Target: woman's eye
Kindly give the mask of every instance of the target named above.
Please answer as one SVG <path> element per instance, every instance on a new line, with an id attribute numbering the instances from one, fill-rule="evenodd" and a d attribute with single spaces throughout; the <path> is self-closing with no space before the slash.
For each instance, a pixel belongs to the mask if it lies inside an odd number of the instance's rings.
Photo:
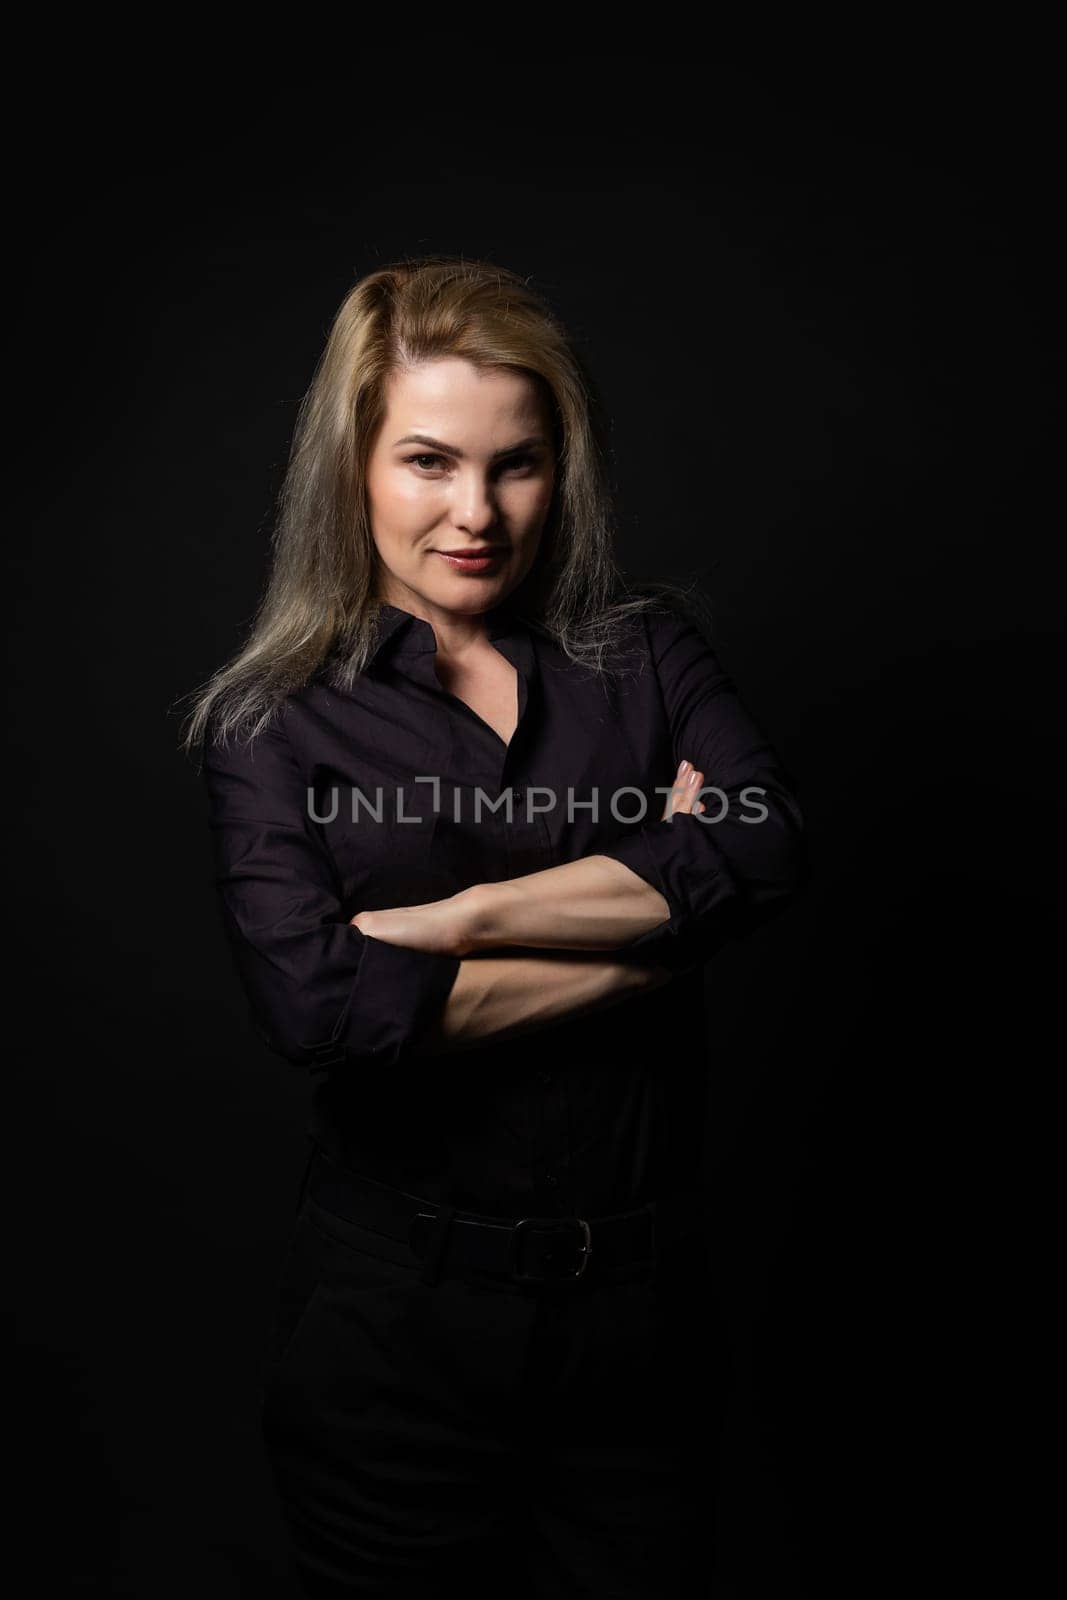
<path id="1" fill-rule="evenodd" d="M 406 463 L 417 465 L 420 470 L 433 470 L 433 465 L 444 462 L 444 458 L 438 454 L 428 453 L 418 453 L 405 458 Z M 534 462 L 534 458 L 530 453 L 510 458 L 507 462 L 502 464 L 499 470 L 503 472 L 517 469 L 521 470 Z"/>

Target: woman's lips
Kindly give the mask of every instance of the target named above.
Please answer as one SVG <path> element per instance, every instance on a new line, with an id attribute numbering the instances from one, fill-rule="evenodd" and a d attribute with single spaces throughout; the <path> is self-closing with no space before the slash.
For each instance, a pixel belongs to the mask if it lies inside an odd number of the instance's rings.
<path id="1" fill-rule="evenodd" d="M 506 552 L 503 548 L 495 548 L 489 551 L 467 554 L 438 551 L 437 554 L 456 570 L 475 573 L 487 570 L 500 561 Z"/>

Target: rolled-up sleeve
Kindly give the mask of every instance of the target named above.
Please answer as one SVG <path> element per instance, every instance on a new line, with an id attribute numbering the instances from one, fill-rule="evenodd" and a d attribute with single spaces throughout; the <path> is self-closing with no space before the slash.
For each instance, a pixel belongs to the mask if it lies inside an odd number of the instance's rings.
<path id="1" fill-rule="evenodd" d="M 309 814 L 308 787 L 285 732 L 282 709 L 254 740 L 205 743 L 201 773 L 208 795 L 215 875 L 225 930 L 257 1033 L 274 1052 L 315 1074 L 367 1064 L 386 1067 L 398 1059 L 424 1027 L 439 1018 L 460 967 L 459 957 L 400 947 L 369 937 L 351 925 L 334 863 Z"/>
<path id="2" fill-rule="evenodd" d="M 687 759 L 703 774 L 703 814 L 679 812 L 662 821 L 666 795 L 657 796 L 657 810 L 618 839 L 596 851 L 624 864 L 664 895 L 670 917 L 623 948 L 681 973 L 699 965 L 726 941 L 747 935 L 785 909 L 810 882 L 810 864 L 804 820 L 792 780 L 767 739 L 743 706 L 734 684 L 700 630 L 686 617 L 656 610 L 645 614 L 649 645 L 670 730 L 674 768 L 659 781 L 672 784 L 680 760 Z"/>

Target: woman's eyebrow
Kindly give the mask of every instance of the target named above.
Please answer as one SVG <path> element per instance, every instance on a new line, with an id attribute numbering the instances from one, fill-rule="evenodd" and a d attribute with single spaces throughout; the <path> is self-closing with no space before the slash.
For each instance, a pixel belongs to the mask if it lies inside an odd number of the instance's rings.
<path id="1" fill-rule="evenodd" d="M 407 435 L 394 442 L 394 447 L 410 443 L 419 443 L 460 459 L 464 459 L 464 452 L 457 447 L 446 444 L 427 435 L 415 433 Z M 547 441 L 542 435 L 533 435 L 494 452 L 490 459 L 496 459 L 536 445 L 546 445 Z"/>

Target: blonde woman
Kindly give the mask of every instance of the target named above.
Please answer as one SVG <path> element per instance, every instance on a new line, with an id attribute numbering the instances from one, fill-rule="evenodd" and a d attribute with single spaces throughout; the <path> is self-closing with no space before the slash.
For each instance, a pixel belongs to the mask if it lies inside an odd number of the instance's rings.
<path id="1" fill-rule="evenodd" d="M 525 279 L 493 264 L 436 257 L 401 261 L 358 280 L 339 309 L 297 421 L 265 593 L 247 644 L 197 694 L 186 747 L 203 751 L 221 912 L 254 1023 L 266 1044 L 311 1077 L 309 1156 L 262 1367 L 263 1436 L 306 1593 L 681 1596 L 704 1591 L 713 1562 L 715 1452 L 726 1364 L 709 1260 L 702 1165 L 707 1053 L 701 968 L 714 952 L 786 908 L 807 879 L 803 821 L 791 781 L 718 660 L 700 602 L 666 584 L 627 589 L 614 565 L 612 516 L 592 387 L 561 323 Z"/>

